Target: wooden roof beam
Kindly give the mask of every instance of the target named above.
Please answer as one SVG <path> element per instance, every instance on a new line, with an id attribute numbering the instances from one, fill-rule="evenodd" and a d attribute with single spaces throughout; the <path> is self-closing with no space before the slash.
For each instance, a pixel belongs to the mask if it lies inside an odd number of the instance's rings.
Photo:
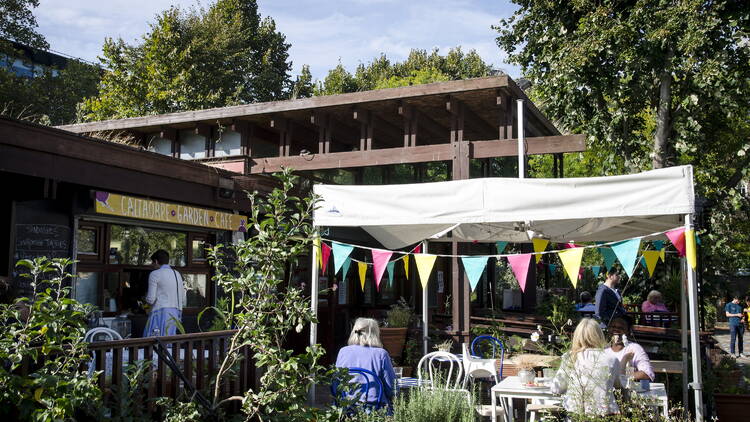
<path id="1" fill-rule="evenodd" d="M 398 114 L 407 119 L 412 118 L 416 120 L 418 126 L 426 131 L 432 138 L 443 139 L 448 139 L 449 135 L 449 129 L 444 127 L 412 105 L 402 101 L 398 108 Z"/>
<path id="2" fill-rule="evenodd" d="M 402 130 L 394 126 L 390 123 L 380 117 L 370 110 L 365 109 L 358 107 L 353 107 L 353 119 L 363 124 L 372 126 L 374 131 L 379 133 L 382 136 L 376 136 L 376 139 L 385 141 L 383 143 L 392 146 L 402 146 Z"/>
<path id="3" fill-rule="evenodd" d="M 350 126 L 345 124 L 330 113 L 314 110 L 310 116 L 310 123 L 317 127 L 328 127 L 331 132 L 333 142 L 334 142 L 344 145 L 354 146 L 358 145 L 358 140 L 359 136 L 358 131 Z"/>
<path id="4" fill-rule="evenodd" d="M 446 110 L 453 114 L 457 112 L 459 106 L 463 106 L 464 112 L 465 125 L 464 130 L 468 129 L 474 133 L 478 133 L 482 136 L 491 139 L 495 137 L 497 133 L 497 128 L 490 124 L 480 117 L 458 98 L 449 95 L 446 99 Z"/>

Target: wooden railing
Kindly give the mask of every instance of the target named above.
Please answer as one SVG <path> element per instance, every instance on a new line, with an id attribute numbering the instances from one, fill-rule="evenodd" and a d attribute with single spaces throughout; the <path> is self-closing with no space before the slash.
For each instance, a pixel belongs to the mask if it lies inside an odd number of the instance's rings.
<path id="1" fill-rule="evenodd" d="M 185 376 L 185 381 L 159 357 L 157 351 L 157 338 L 150 337 L 91 343 L 88 347 L 93 359 L 92 370 L 101 371 L 98 377 L 98 384 L 104 395 L 105 403 L 109 401 L 113 393 L 112 386 L 122 385 L 125 381 L 125 370 L 128 364 L 140 360 L 152 361 L 147 379 L 147 401 L 149 410 L 153 410 L 153 398 L 160 397 L 176 398 L 187 392 L 186 380 L 211 400 L 213 396 L 213 382 L 227 351 L 231 337 L 235 330 L 210 332 L 158 337 L 158 341 L 167 349 L 180 371 Z M 251 358 L 252 354 L 248 346 L 241 350 L 242 357 L 236 377 L 231 378 L 224 376 L 220 389 L 222 398 L 243 394 L 255 384 L 255 367 Z"/>

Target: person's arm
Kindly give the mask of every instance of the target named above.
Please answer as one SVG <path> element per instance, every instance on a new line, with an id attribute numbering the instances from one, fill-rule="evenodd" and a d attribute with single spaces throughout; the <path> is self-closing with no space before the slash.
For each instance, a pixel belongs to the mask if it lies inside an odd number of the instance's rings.
<path id="1" fill-rule="evenodd" d="M 390 357 L 386 351 L 382 357 L 382 361 L 381 368 L 382 374 L 380 374 L 381 378 L 383 382 L 383 395 L 389 399 L 393 399 L 395 387 L 395 372 L 392 365 Z"/>
<path id="2" fill-rule="evenodd" d="M 149 275 L 148 286 L 147 294 L 145 300 L 149 305 L 154 305 L 156 301 L 157 289 L 157 279 L 156 272 L 152 271 Z"/>
<path id="3" fill-rule="evenodd" d="M 568 388 L 568 373 L 567 375 L 568 367 L 568 354 L 563 355 L 561 364 L 552 381 L 550 389 L 552 393 L 558 395 L 566 393 Z"/>
<path id="4" fill-rule="evenodd" d="M 596 316 L 601 318 L 601 314 L 604 309 L 603 307 L 604 303 L 603 292 L 604 288 L 603 290 L 600 286 L 597 291 L 595 295 L 595 314 Z"/>
<path id="5" fill-rule="evenodd" d="M 639 344 L 632 344 L 631 347 L 633 355 L 632 361 L 635 370 L 634 377 L 637 380 L 647 380 L 654 381 L 655 374 L 649 358 L 644 349 Z"/>

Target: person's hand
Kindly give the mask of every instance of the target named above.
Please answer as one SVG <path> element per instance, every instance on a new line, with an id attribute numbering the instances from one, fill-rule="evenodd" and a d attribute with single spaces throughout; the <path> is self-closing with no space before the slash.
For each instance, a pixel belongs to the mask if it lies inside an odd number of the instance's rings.
<path id="1" fill-rule="evenodd" d="M 621 370 L 624 374 L 628 363 L 632 361 L 634 354 L 633 352 L 629 352 L 624 355 L 622 360 L 621 363 Z"/>

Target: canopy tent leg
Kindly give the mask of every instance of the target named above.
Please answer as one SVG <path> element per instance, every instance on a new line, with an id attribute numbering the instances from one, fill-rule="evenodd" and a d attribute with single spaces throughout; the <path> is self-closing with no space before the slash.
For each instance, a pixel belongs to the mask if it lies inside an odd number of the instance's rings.
<path id="1" fill-rule="evenodd" d="M 697 289 L 694 270 L 687 264 L 685 268 L 687 272 L 687 280 L 690 332 L 692 360 L 692 376 L 693 382 L 690 384 L 694 391 L 695 409 L 694 417 L 696 422 L 703 422 L 702 376 L 701 371 L 700 338 L 700 330 L 698 318 Z M 685 214 L 685 231 L 692 229 L 692 214 Z"/>
<path id="2" fill-rule="evenodd" d="M 423 339 L 423 347 L 424 355 L 429 354 L 429 337 L 428 314 L 428 289 L 423 286 L 422 293 L 422 297 Z M 423 254 L 428 252 L 428 242 L 423 240 L 422 245 Z M 408 255 L 407 255 L 405 259 L 408 259 Z"/>
<path id="3" fill-rule="evenodd" d="M 689 369 L 687 363 L 689 360 L 689 345 L 688 334 L 689 330 L 688 317 L 687 288 L 687 261 L 684 257 L 681 261 L 680 269 L 682 273 L 681 282 L 681 297 L 680 319 L 681 335 L 682 371 L 683 403 L 683 407 L 687 410 L 689 401 Z"/>
<path id="4" fill-rule="evenodd" d="M 318 315 L 318 298 L 319 294 L 318 265 L 318 248 L 313 245 L 311 256 L 311 310 L 316 319 Z M 318 324 L 314 322 L 310 324 L 310 345 L 314 347 L 317 343 L 317 332 Z M 315 383 L 312 383 L 309 392 L 309 400 L 311 404 L 315 404 L 315 397 L 316 387 Z M 318 237 L 317 232 L 313 236 Z"/>

